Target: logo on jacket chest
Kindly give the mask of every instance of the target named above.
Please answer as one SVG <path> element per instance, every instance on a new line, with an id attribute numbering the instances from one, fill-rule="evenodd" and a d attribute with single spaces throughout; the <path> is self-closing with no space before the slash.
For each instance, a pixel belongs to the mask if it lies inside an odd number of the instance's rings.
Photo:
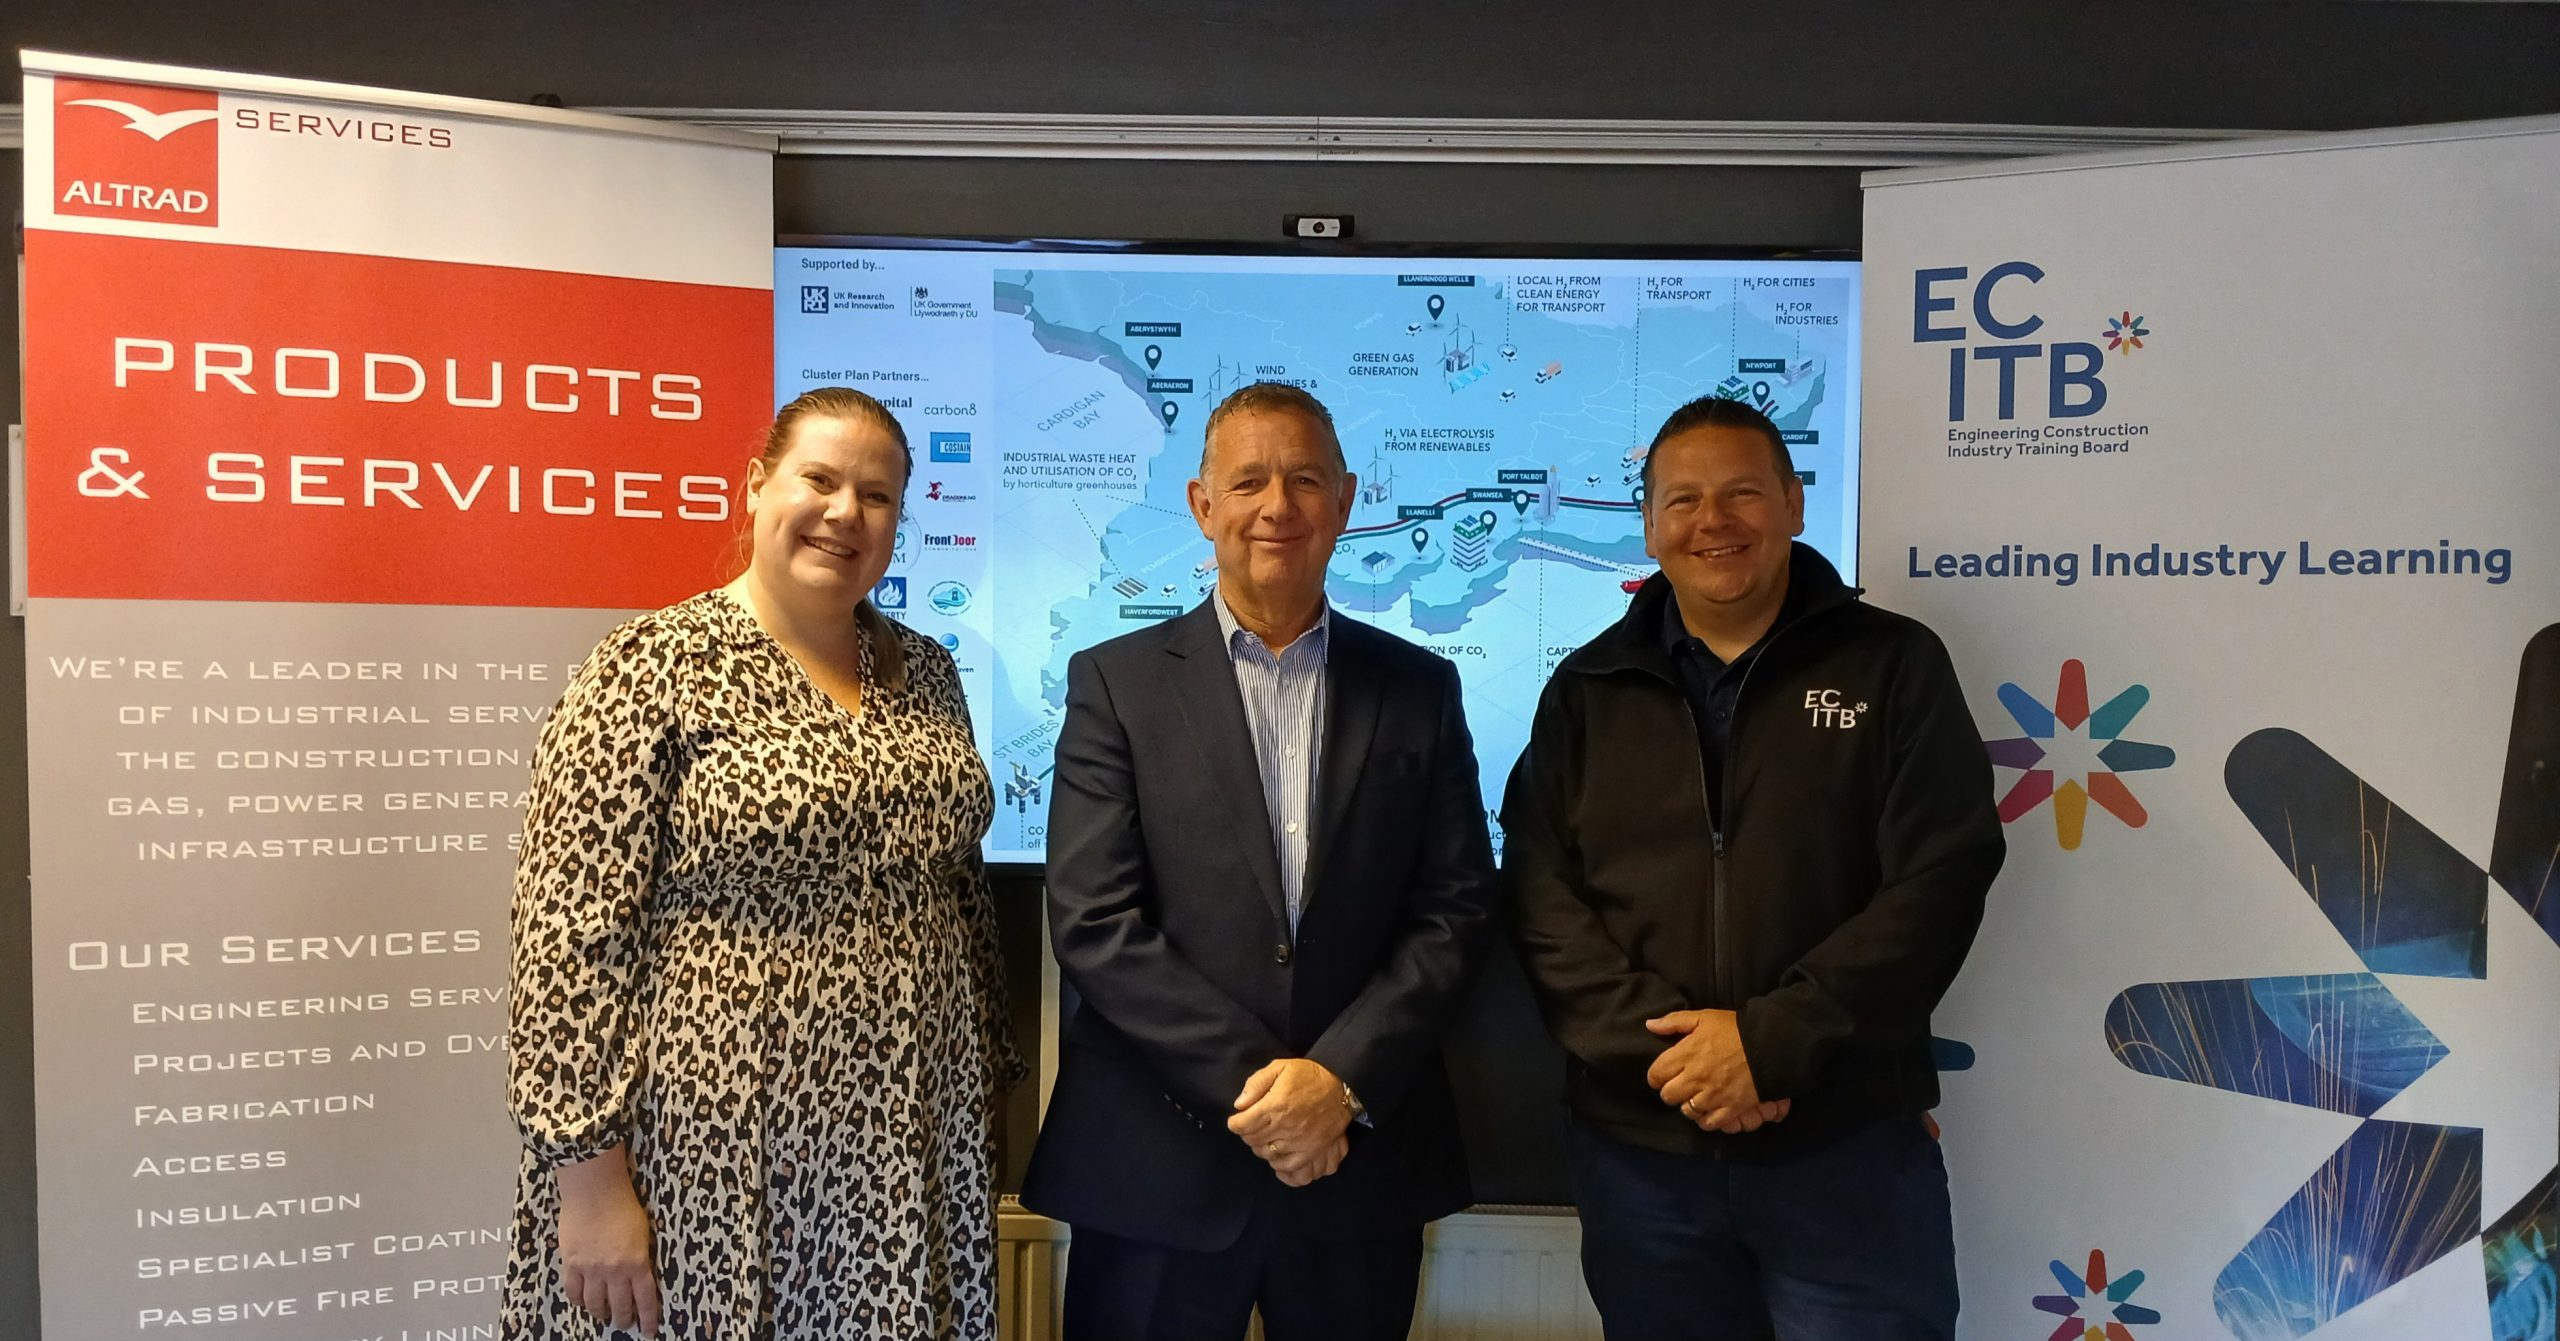
<path id="1" fill-rule="evenodd" d="M 1810 712 L 1810 726 L 1819 729 L 1853 730 L 1870 708 L 1866 701 L 1851 701 L 1838 689 L 1808 689 L 1804 695 L 1804 707 Z"/>

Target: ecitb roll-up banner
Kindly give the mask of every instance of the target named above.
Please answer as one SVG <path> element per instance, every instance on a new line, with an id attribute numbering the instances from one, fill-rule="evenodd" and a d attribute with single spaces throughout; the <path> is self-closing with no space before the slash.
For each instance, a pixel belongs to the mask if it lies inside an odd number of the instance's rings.
<path id="1" fill-rule="evenodd" d="M 1989 748 L 2010 846 L 1979 943 L 1935 1028 L 1952 1041 L 1943 1118 L 1956 1198 L 1967 1336 L 2477 1341 L 2554 1337 L 2555 1151 L 2560 1148 L 2560 264 L 2560 119 L 2232 144 L 2182 153 L 1874 176 L 1866 191 L 1867 495 L 1862 572 L 1876 602 L 1926 619 L 1947 639 Z"/>
<path id="2" fill-rule="evenodd" d="M 26 53 L 26 497 L 35 1049 L 43 1334 L 49 1341 L 172 1334 L 278 1339 L 492 1336 L 517 1154 L 501 1082 L 511 859 L 537 730 L 573 666 L 617 619 L 709 587 L 739 522 L 738 479 L 770 410 L 770 143 L 757 139 L 554 110 Z"/>

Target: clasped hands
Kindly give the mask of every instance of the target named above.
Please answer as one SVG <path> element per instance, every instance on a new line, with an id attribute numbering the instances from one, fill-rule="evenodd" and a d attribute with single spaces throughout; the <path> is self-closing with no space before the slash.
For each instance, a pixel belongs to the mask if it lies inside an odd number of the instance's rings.
<path id="1" fill-rule="evenodd" d="M 1236 1113 L 1227 1121 L 1228 1128 L 1289 1187 L 1303 1187 L 1336 1171 L 1347 1153 L 1347 1129 L 1351 1115 L 1341 1079 L 1322 1064 L 1306 1058 L 1279 1058 L 1251 1074 L 1234 1102 Z"/>
<path id="2" fill-rule="evenodd" d="M 1649 1033 L 1674 1040 L 1651 1065 L 1645 1078 L 1665 1104 L 1673 1106 L 1701 1129 L 1729 1134 L 1748 1132 L 1788 1116 L 1792 1100 L 1761 1101 L 1740 1040 L 1737 1013 L 1725 1010 L 1682 1010 L 1644 1021 Z"/>

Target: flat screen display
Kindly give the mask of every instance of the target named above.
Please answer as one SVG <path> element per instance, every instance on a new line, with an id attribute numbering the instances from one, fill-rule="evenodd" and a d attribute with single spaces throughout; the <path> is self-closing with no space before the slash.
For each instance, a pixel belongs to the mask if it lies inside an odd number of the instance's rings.
<path id="1" fill-rule="evenodd" d="M 1327 577 L 1333 609 L 1438 651 L 1460 668 L 1489 811 L 1524 743 L 1540 689 L 1555 663 L 1623 613 L 1629 591 L 1654 569 L 1642 546 L 1637 471 L 1654 430 L 1677 405 L 1711 392 L 1757 403 L 1783 430 L 1807 491 L 1806 539 L 1853 577 L 1858 469 L 1858 275 L 1854 262 L 1543 257 L 1307 257 L 1077 247 L 863 245 L 784 248 L 776 253 L 776 404 L 818 385 L 850 385 L 884 400 L 907 429 L 916 463 L 892 569 L 873 596 L 882 611 L 941 641 L 958 663 L 999 802 L 986 856 L 997 863 L 1040 862 L 1068 659 L 1075 651 L 1193 609 L 1217 582 L 1213 553 L 1186 506 L 1210 410 L 1240 385 L 1273 380 L 1305 387 L 1329 407 L 1359 489 Z"/>

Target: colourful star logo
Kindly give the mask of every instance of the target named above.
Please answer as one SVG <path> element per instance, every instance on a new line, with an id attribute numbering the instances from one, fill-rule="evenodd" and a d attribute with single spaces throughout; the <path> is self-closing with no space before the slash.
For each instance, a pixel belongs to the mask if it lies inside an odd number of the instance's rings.
<path id="1" fill-rule="evenodd" d="M 2143 348 L 2143 338 L 2150 335 L 2151 331 L 2144 323 L 2146 319 L 2126 311 L 2107 319 L 2107 329 L 2103 335 L 2109 352 L 2129 352 Z"/>
<path id="2" fill-rule="evenodd" d="M 2056 695 L 2050 708 L 2015 683 L 2002 683 L 1997 695 L 2026 735 L 1985 743 L 1994 765 L 2024 771 L 1999 803 L 1998 812 L 2003 823 L 2012 823 L 2052 800 L 2059 846 L 2074 851 L 2081 845 L 2089 802 L 2093 800 L 2131 829 L 2147 824 L 2148 814 L 2119 774 L 2169 767 L 2177 758 L 2170 747 L 2123 739 L 2122 734 L 2150 699 L 2146 685 L 2130 685 L 2092 712 L 2084 663 L 2074 659 L 2062 663 Z"/>
<path id="3" fill-rule="evenodd" d="M 2138 1269 L 2109 1282 L 2103 1251 L 2091 1250 L 2085 1275 L 2076 1274 L 2058 1258 L 2048 1265 L 2066 1293 L 2036 1297 L 2031 1301 L 2036 1309 L 2064 1317 L 2047 1341 L 2138 1341 L 2130 1326 L 2156 1324 L 2162 1320 L 2158 1311 L 2128 1302 L 2144 1281 L 2144 1273 Z"/>

